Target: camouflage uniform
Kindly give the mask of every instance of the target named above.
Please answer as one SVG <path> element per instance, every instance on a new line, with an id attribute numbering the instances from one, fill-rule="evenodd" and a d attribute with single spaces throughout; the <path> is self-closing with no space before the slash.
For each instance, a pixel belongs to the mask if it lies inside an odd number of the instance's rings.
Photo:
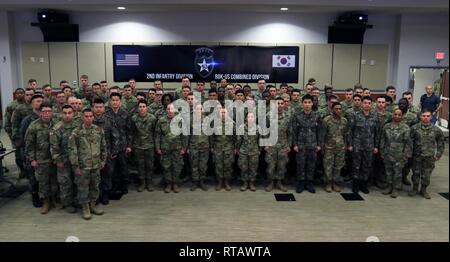
<path id="1" fill-rule="evenodd" d="M 235 123 L 231 119 L 227 119 L 222 121 L 221 127 L 217 124 L 214 128 L 215 132 L 212 136 L 212 145 L 215 168 L 216 175 L 218 180 L 224 179 L 228 180 L 232 178 L 233 169 L 233 165 L 235 158 L 235 145 L 236 141 L 235 132 Z M 226 135 L 225 130 L 231 130 L 233 131 L 232 135 Z"/>
<path id="2" fill-rule="evenodd" d="M 20 103 L 16 100 L 15 100 L 11 102 L 6 108 L 4 116 L 4 128 L 10 139 L 12 142 L 12 117 L 13 113 L 17 107 L 24 103 Z"/>
<path id="3" fill-rule="evenodd" d="M 313 111 L 308 114 L 302 111 L 293 118 L 292 126 L 293 134 L 293 145 L 298 147 L 299 150 L 296 155 L 297 165 L 297 180 L 312 182 L 314 178 L 314 174 L 317 156 L 316 151 L 316 146 L 320 146 L 322 144 L 320 130 L 321 132 L 321 121 L 319 113 Z"/>
<path id="4" fill-rule="evenodd" d="M 323 144 L 324 158 L 323 163 L 325 175 L 325 182 L 327 183 L 340 182 L 340 172 L 344 165 L 345 161 L 345 157 L 346 147 L 348 143 L 347 139 L 348 137 L 349 128 L 347 119 L 343 117 L 338 118 L 331 115 L 323 118 Z"/>
<path id="5" fill-rule="evenodd" d="M 287 115 L 286 113 L 280 111 L 278 115 L 278 140 L 276 145 L 269 147 L 266 151 L 265 159 L 267 163 L 267 175 L 269 180 L 280 180 L 284 179 L 287 170 L 288 154 L 289 153 L 292 141 L 290 138 L 291 119 Z M 270 118 L 270 112 L 267 117 Z"/>
<path id="6" fill-rule="evenodd" d="M 351 101 L 347 101 L 345 100 L 340 102 L 342 106 L 342 111 L 345 112 L 349 109 L 353 107 L 353 102 Z"/>
<path id="7" fill-rule="evenodd" d="M 39 119 L 39 115 L 33 111 L 30 114 L 23 119 L 20 126 L 19 133 L 17 141 L 19 141 L 19 143 L 23 145 L 23 146 L 17 149 L 21 151 L 20 155 L 24 157 L 19 160 L 21 161 L 21 165 L 24 169 L 24 173 L 25 177 L 29 179 L 29 182 L 31 193 L 38 193 L 38 182 L 36 179 L 35 173 L 34 173 L 33 169 L 30 164 L 30 159 L 27 159 L 25 152 L 25 135 L 27 130 L 32 122 L 38 119 Z"/>
<path id="8" fill-rule="evenodd" d="M 445 147 L 445 142 L 443 133 L 440 128 L 432 124 L 426 125 L 419 123 L 411 127 L 410 133 L 413 144 L 413 173 L 412 180 L 414 185 L 422 184 L 422 188 L 430 185 L 430 178 L 435 165 L 434 157 L 440 158 L 443 154 Z"/>
<path id="9" fill-rule="evenodd" d="M 131 122 L 131 118 L 128 112 L 121 107 L 116 114 L 111 108 L 105 113 L 111 120 L 113 122 L 119 133 L 118 152 L 117 157 L 111 160 L 112 165 L 111 166 L 110 171 L 113 172 L 112 177 L 114 187 L 118 187 L 124 189 L 127 187 L 129 180 L 128 176 L 127 159 L 126 149 L 127 147 L 131 148 L 132 139 Z"/>
<path id="10" fill-rule="evenodd" d="M 210 148 L 210 137 L 203 133 L 201 123 L 192 123 L 191 134 L 189 137 L 189 153 L 192 169 L 192 180 L 194 183 L 206 179 L 207 165 L 209 156 Z M 205 119 L 202 115 L 202 123 Z"/>
<path id="11" fill-rule="evenodd" d="M 238 165 L 241 170 L 241 180 L 244 182 L 255 181 L 257 175 L 257 171 L 260 151 L 259 148 L 259 137 L 257 127 L 255 122 L 255 125 L 249 129 L 248 125 L 242 125 L 239 131 L 244 133 L 236 137 L 236 148 L 239 152 Z"/>
<path id="12" fill-rule="evenodd" d="M 50 150 L 50 140 L 49 138 L 53 123 L 44 123 L 40 118 L 31 123 L 26 132 L 25 137 L 25 150 L 28 161 L 36 160 L 38 164 L 37 168 L 35 169 L 35 173 L 39 186 L 39 194 L 41 198 L 48 198 L 52 196 L 56 196 L 58 190 L 55 166 L 53 165 Z"/>
<path id="13" fill-rule="evenodd" d="M 353 147 L 352 158 L 352 172 L 354 180 L 367 181 L 372 166 L 373 154 L 374 148 L 378 148 L 380 136 L 379 135 L 379 124 L 376 115 L 371 113 L 366 117 L 361 110 L 354 114 L 353 120 L 351 120 L 351 130 L 348 138 L 349 144 Z"/>
<path id="14" fill-rule="evenodd" d="M 81 205 L 96 201 L 99 195 L 100 171 L 104 166 L 107 156 L 107 148 L 103 129 L 93 124 L 89 129 L 82 125 L 74 130 L 69 138 L 69 159 L 73 169 L 75 171 L 79 168 L 81 171 L 81 175 L 76 175 L 74 180 L 77 187 L 77 195 L 78 201 Z"/>
<path id="15" fill-rule="evenodd" d="M 381 157 L 381 152 L 379 152 L 373 156 L 373 167 L 369 176 L 373 179 L 377 186 L 384 188 L 387 182 L 386 179 L 386 169 L 384 164 L 384 160 Z M 392 115 L 391 115 L 385 110 L 381 111 L 375 111 L 376 116 L 377 116 L 379 127 L 378 125 L 378 130 L 380 130 L 380 139 L 383 134 L 382 130 L 386 123 L 391 121 Z"/>
<path id="16" fill-rule="evenodd" d="M 124 96 L 122 98 L 122 108 L 126 110 L 130 115 L 132 115 L 137 112 L 136 111 L 138 103 L 138 101 L 136 97 L 132 95 L 133 96 L 128 97 L 128 98 Z"/>
<path id="17" fill-rule="evenodd" d="M 25 117 L 33 112 L 31 104 L 25 103 L 23 104 L 17 105 L 16 109 L 13 112 L 11 118 L 11 142 L 13 146 L 16 150 L 15 153 L 16 163 L 20 170 L 24 173 L 24 164 L 25 160 L 24 147 L 24 137 L 25 133 L 24 131 L 22 137 L 20 131 L 22 121 Z"/>
<path id="18" fill-rule="evenodd" d="M 74 189 L 73 184 L 74 177 L 72 167 L 70 163 L 69 156 L 69 138 L 73 131 L 79 126 L 74 122 L 66 123 L 61 121 L 55 124 L 50 133 L 50 150 L 54 165 L 55 164 L 62 163 L 65 165 L 61 168 L 57 166 L 57 179 L 60 191 L 60 198 L 61 202 L 64 206 L 68 206 L 72 204 L 74 199 L 75 193 Z"/>
<path id="19" fill-rule="evenodd" d="M 154 148 L 155 150 L 154 133 L 155 129 L 156 119 L 152 114 L 148 113 L 145 117 L 141 117 L 141 116 L 137 114 L 132 117 L 132 120 L 134 124 L 133 149 L 137 158 L 138 168 L 138 175 L 140 180 L 146 180 L 147 184 L 152 182 L 152 178 L 154 165 Z"/>
<path id="20" fill-rule="evenodd" d="M 408 158 L 412 155 L 412 151 L 410 133 L 410 129 L 406 124 L 402 123 L 397 124 L 393 123 L 389 123 L 384 126 L 381 138 L 380 147 L 380 151 L 384 159 L 385 171 L 386 169 L 387 183 L 393 188 L 399 190 L 401 189 L 402 181 L 402 169 Z"/>
<path id="21" fill-rule="evenodd" d="M 104 192 L 109 192 L 112 188 L 112 174 L 114 173 L 112 160 L 111 157 L 119 154 L 120 148 L 120 136 L 119 132 L 110 117 L 104 114 L 99 118 L 94 118 L 93 124 L 103 129 L 105 135 L 105 139 L 107 147 L 107 159 L 104 167 L 101 171 L 100 191 Z"/>
<path id="22" fill-rule="evenodd" d="M 183 167 L 183 156 L 180 151 L 187 148 L 187 138 L 181 134 L 179 135 L 175 135 L 171 132 L 170 128 L 170 124 L 171 120 L 167 116 L 163 116 L 157 121 L 155 129 L 155 147 L 156 151 L 161 150 L 162 153 L 161 158 L 161 163 L 164 175 L 164 179 L 166 183 L 180 183 L 180 174 Z"/>

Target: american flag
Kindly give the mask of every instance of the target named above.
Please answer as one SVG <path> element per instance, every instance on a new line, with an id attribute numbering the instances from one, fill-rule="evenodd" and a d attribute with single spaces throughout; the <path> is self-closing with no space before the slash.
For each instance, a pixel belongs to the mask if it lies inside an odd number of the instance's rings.
<path id="1" fill-rule="evenodd" d="M 116 54 L 116 65 L 119 66 L 139 66 L 139 54 Z"/>

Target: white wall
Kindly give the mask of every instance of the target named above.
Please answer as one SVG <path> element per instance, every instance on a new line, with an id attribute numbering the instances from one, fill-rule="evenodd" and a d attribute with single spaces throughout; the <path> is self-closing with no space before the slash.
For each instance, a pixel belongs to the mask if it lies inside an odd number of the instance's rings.
<path id="1" fill-rule="evenodd" d="M 162 13 L 76 12 L 71 14 L 72 22 L 80 25 L 80 42 L 222 42 L 289 43 L 327 43 L 328 26 L 332 24 L 337 14 L 327 13 L 311 13 L 307 14 L 295 13 L 236 13 L 176 12 Z M 448 53 L 448 16 L 420 15 L 394 15 L 370 14 L 369 23 L 375 27 L 366 31 L 365 44 L 389 44 L 388 83 L 398 86 L 400 92 L 407 89 L 409 65 L 434 65 L 434 51 L 444 51 Z M 16 46 L 16 54 L 20 60 L 20 43 L 24 41 L 42 41 L 42 34 L 38 28 L 30 26 L 30 22 L 36 22 L 36 12 L 19 12 L 14 14 L 14 27 Z M 442 63 L 448 65 L 448 59 Z M 19 63 L 16 68 L 20 70 Z"/>
<path id="2" fill-rule="evenodd" d="M 439 64 L 442 66 L 448 66 L 449 56 L 449 15 L 422 15 L 416 14 L 414 15 L 403 15 L 401 19 L 400 39 L 398 57 L 398 67 L 397 76 L 394 80 L 397 84 L 398 90 L 398 94 L 408 89 L 409 81 L 409 70 L 410 66 L 436 66 L 437 64 L 434 58 L 437 51 L 441 51 L 446 53 L 446 59 Z"/>

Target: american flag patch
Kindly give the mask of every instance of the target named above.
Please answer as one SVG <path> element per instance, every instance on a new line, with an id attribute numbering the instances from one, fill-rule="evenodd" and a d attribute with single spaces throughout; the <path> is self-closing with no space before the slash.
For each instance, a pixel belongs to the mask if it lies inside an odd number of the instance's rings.
<path id="1" fill-rule="evenodd" d="M 116 65 L 119 66 L 139 66 L 139 54 L 116 54 Z"/>

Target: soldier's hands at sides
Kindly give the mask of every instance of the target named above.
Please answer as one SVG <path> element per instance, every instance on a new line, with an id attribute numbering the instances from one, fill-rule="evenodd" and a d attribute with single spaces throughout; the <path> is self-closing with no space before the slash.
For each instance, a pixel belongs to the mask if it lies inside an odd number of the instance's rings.
<path id="1" fill-rule="evenodd" d="M 184 150 L 183 148 L 180 152 L 181 155 L 184 155 L 186 152 L 185 148 Z"/>
<path id="2" fill-rule="evenodd" d="M 347 149 L 349 150 L 347 151 L 351 151 L 349 152 L 353 151 L 353 147 L 351 146 L 350 145 Z"/>
<path id="3" fill-rule="evenodd" d="M 117 156 L 118 155 L 111 155 L 111 159 L 115 159 Z"/>
<path id="4" fill-rule="evenodd" d="M 316 146 L 316 153 L 320 151 L 321 149 L 321 147 L 320 146 Z"/>
<path id="5" fill-rule="evenodd" d="M 58 168 L 64 168 L 64 163 L 63 162 L 59 162 L 56 164 Z"/>
<path id="6" fill-rule="evenodd" d="M 82 173 L 80 168 L 76 168 L 75 171 L 75 175 L 78 176 L 82 176 Z"/>
<path id="7" fill-rule="evenodd" d="M 294 146 L 293 149 L 295 152 L 299 152 L 299 147 L 298 146 Z"/>
<path id="8" fill-rule="evenodd" d="M 36 160 L 32 160 L 31 163 L 32 168 L 35 169 L 38 167 L 38 162 Z"/>
<path id="9" fill-rule="evenodd" d="M 158 155 L 162 155 L 162 151 L 160 150 L 158 150 L 156 151 Z"/>
<path id="10" fill-rule="evenodd" d="M 377 154 L 378 152 L 378 148 L 374 148 L 373 151 L 374 154 Z"/>
<path id="11" fill-rule="evenodd" d="M 435 161 L 439 161 L 441 157 L 439 157 L 435 156 L 434 159 Z"/>
<path id="12" fill-rule="evenodd" d="M 239 155 L 239 150 L 235 149 L 234 151 L 235 155 Z"/>
<path id="13" fill-rule="evenodd" d="M 126 148 L 126 152 L 127 154 L 131 153 L 132 149 L 129 147 Z"/>

